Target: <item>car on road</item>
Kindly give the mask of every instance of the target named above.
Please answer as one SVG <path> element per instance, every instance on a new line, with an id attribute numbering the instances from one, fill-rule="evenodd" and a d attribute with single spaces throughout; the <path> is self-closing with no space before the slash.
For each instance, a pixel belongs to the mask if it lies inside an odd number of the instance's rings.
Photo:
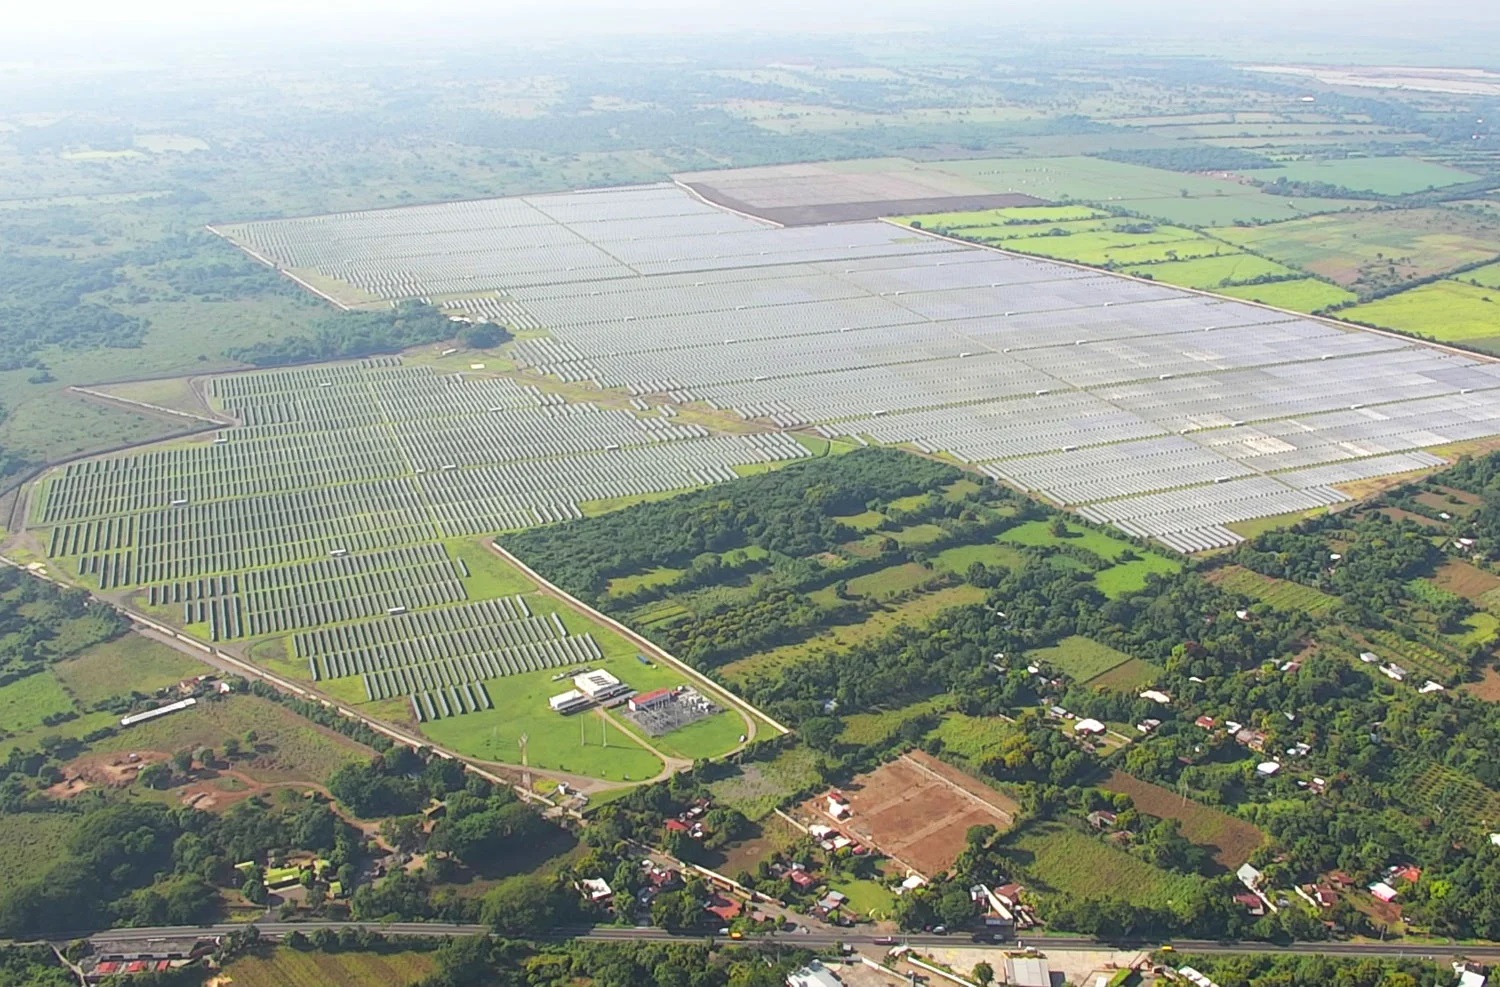
<path id="1" fill-rule="evenodd" d="M 947 935 L 948 931 L 945 925 L 937 925 L 931 930 L 934 935 L 942 936 Z"/>
<path id="2" fill-rule="evenodd" d="M 730 938 L 733 940 L 742 940 L 744 937 L 744 933 L 739 930 L 734 930 L 730 932 Z"/>
<path id="3" fill-rule="evenodd" d="M 897 939 L 893 936 L 886 936 L 878 936 L 873 939 L 873 943 L 876 945 L 894 945 Z"/>

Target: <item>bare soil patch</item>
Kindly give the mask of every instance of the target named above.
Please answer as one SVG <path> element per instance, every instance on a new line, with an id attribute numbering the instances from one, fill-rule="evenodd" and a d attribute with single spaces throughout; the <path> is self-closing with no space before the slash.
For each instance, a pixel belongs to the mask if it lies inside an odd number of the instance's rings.
<path id="1" fill-rule="evenodd" d="M 714 185 L 688 182 L 688 187 L 709 202 L 785 226 L 804 226 L 867 221 L 886 217 L 951 212 L 964 212 L 1048 204 L 1043 200 L 1021 193 L 1008 193 L 887 199 L 853 202 L 831 202 L 785 206 L 771 206 L 763 199 L 748 201 Z"/>
<path id="2" fill-rule="evenodd" d="M 1211 807 L 1188 800 L 1165 788 L 1146 782 L 1118 770 L 1111 774 L 1102 787 L 1108 790 L 1129 795 L 1139 811 L 1161 818 L 1180 820 L 1182 836 L 1211 851 L 1216 862 L 1227 869 L 1234 870 L 1249 860 L 1251 853 L 1265 841 L 1264 834 L 1252 824 Z"/>
<path id="3" fill-rule="evenodd" d="M 1500 577 L 1484 571 L 1466 562 L 1455 560 L 1446 563 L 1437 570 L 1432 580 L 1437 586 L 1473 601 L 1479 601 L 1484 594 L 1500 587 Z"/>
<path id="4" fill-rule="evenodd" d="M 835 826 L 851 837 L 866 842 L 898 863 L 929 877 L 949 870 L 965 845 L 967 832 L 971 826 L 989 824 L 1002 831 L 1010 828 L 1020 808 L 1013 800 L 923 752 L 913 752 L 857 778 L 842 790 L 851 803 L 852 816 L 837 824 L 825 814 L 826 799 L 821 795 L 804 803 L 799 810 L 803 819 Z"/>
<path id="5" fill-rule="evenodd" d="M 1485 668 L 1484 677 L 1478 682 L 1466 684 L 1462 688 L 1478 698 L 1493 702 L 1500 702 L 1500 673 L 1492 668 Z"/>

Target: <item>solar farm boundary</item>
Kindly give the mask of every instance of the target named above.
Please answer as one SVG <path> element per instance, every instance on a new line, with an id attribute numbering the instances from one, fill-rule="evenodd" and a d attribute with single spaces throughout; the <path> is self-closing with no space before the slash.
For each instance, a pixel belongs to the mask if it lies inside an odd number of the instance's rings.
<path id="1" fill-rule="evenodd" d="M 707 687 L 715 695 L 723 695 L 747 720 L 751 728 L 746 737 L 753 737 L 755 732 L 754 719 L 758 718 L 782 734 L 791 733 L 790 729 L 739 696 L 679 659 L 622 623 L 602 613 L 568 593 L 527 565 L 508 550 L 491 540 L 488 544 L 491 550 L 532 580 L 540 587 L 593 620 L 620 634 L 644 651 L 666 662 L 696 682 Z"/>
<path id="2" fill-rule="evenodd" d="M 233 247 L 242 251 L 252 258 L 292 281 L 301 287 L 335 306 L 342 311 L 352 311 L 355 307 L 343 302 L 313 285 L 289 270 L 281 267 L 273 261 L 246 244 L 242 243 L 211 225 L 206 225 L 205 230 L 222 239 Z M 383 307 L 396 307 L 393 302 Z"/>
<path id="3" fill-rule="evenodd" d="M 722 203 L 710 200 L 686 183 L 674 176 L 671 183 L 694 199 L 717 210 L 764 225 L 771 228 L 782 229 L 785 225 L 764 217 L 758 216 L 732 208 Z"/>

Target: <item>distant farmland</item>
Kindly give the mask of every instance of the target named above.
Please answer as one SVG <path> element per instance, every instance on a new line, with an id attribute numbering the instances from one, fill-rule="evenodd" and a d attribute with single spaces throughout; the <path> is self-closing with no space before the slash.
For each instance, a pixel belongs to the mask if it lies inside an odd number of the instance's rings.
<path id="1" fill-rule="evenodd" d="M 1252 824 L 1221 811 L 1181 797 L 1169 790 L 1115 770 L 1102 785 L 1106 790 L 1128 794 L 1139 811 L 1158 817 L 1179 820 L 1182 825 L 1182 834 L 1191 841 L 1210 850 L 1216 862 L 1228 870 L 1233 870 L 1248 861 L 1253 851 L 1266 841 L 1265 834 Z"/>

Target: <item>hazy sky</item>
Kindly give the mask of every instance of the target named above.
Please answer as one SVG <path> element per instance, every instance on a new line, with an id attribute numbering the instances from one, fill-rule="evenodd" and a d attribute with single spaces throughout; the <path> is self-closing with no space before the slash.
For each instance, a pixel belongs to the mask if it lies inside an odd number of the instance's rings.
<path id="1" fill-rule="evenodd" d="M 1311 26 L 1341 25 L 1356 34 L 1420 39 L 1455 30 L 1500 32 L 1493 0 L 1263 0 L 1253 4 L 1204 3 L 1200 0 L 523 0 L 118 0 L 16 0 L 5 13 L 5 40 L 25 42 L 38 38 L 128 42 L 150 37 L 248 34 L 324 38 L 405 37 L 417 40 L 482 31 L 499 39 L 511 34 L 604 33 L 716 33 L 752 30 L 783 32 L 842 32 L 970 23 L 1001 30 L 1009 26 L 1072 28 L 1129 32 L 1176 27 L 1183 33 L 1220 26 L 1285 32 L 1291 42 Z"/>

